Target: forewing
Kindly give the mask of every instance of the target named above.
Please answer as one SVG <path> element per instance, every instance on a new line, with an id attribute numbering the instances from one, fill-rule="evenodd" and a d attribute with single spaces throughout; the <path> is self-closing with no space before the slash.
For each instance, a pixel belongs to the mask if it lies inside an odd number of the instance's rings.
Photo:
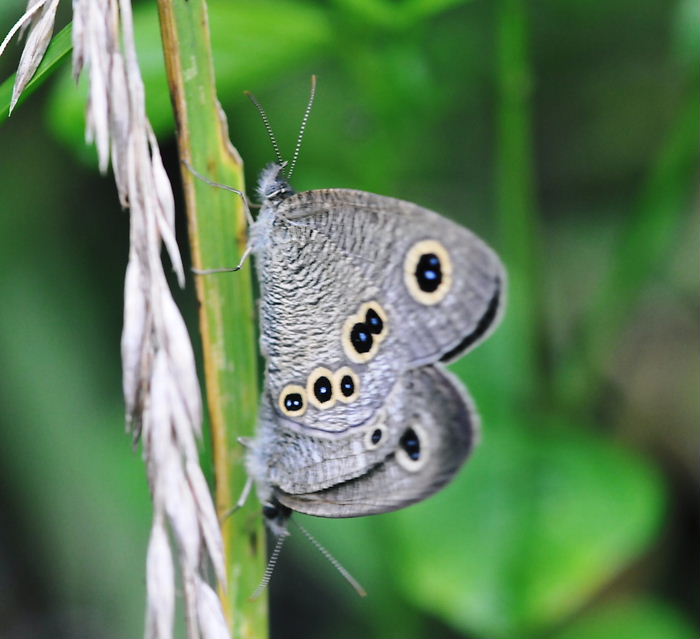
<path id="1" fill-rule="evenodd" d="M 261 286 L 262 348 L 267 360 L 266 388 L 271 407 L 279 419 L 281 428 L 299 433 L 340 434 L 371 425 L 402 372 L 414 367 L 453 357 L 483 339 L 499 319 L 505 291 L 505 273 L 499 260 L 489 247 L 465 228 L 415 204 L 362 192 L 332 189 L 299 193 L 262 212 L 262 223 L 256 226 L 254 243 Z M 437 258 L 442 288 L 422 290 L 416 273 L 426 257 Z M 370 312 L 380 319 L 381 333 L 371 336 L 372 348 L 360 353 L 356 330 L 369 322 Z M 341 371 L 349 371 L 356 391 L 347 399 L 340 394 Z M 332 389 L 330 401 L 314 401 L 315 383 L 326 381 Z M 287 398 L 299 399 L 294 410 L 286 411 Z"/>
<path id="2" fill-rule="evenodd" d="M 331 245 L 361 272 L 367 285 L 378 289 L 381 303 L 385 305 L 394 329 L 394 341 L 387 340 L 386 347 L 399 346 L 394 355 L 405 368 L 441 360 L 451 360 L 483 340 L 493 330 L 500 319 L 505 300 L 506 276 L 502 263 L 493 250 L 469 230 L 434 212 L 409 202 L 359 191 L 339 189 L 306 191 L 287 199 L 279 207 L 278 214 L 295 224 L 309 228 Z M 419 281 L 416 270 L 428 268 L 424 258 L 432 254 L 442 263 L 443 288 L 430 292 L 431 281 Z"/>

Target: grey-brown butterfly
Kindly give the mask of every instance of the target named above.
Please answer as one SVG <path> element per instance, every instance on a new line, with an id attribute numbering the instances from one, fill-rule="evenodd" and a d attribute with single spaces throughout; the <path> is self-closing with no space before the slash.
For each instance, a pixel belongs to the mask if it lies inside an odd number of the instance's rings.
<path id="1" fill-rule="evenodd" d="M 434 212 L 405 201 L 355 190 L 325 189 L 295 193 L 284 174 L 286 163 L 279 160 L 265 169 L 259 181 L 261 212 L 251 228 L 250 242 L 260 283 L 261 348 L 267 364 L 258 431 L 248 445 L 247 465 L 273 532 L 284 535 L 291 510 L 324 517 L 351 517 L 388 512 L 427 498 L 451 480 L 470 454 L 479 434 L 479 419 L 467 390 L 442 364 L 467 353 L 492 332 L 503 314 L 506 286 L 505 269 L 495 252 L 468 230 Z M 302 124 L 302 133 L 309 114 L 310 102 Z M 301 134 L 292 165 L 298 154 Z"/>

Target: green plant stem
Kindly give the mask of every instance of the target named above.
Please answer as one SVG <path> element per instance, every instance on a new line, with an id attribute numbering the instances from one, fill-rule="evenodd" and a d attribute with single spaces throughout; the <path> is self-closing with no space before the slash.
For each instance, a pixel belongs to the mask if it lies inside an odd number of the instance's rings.
<path id="1" fill-rule="evenodd" d="M 258 400 L 258 380 L 255 320 L 250 263 L 238 272 L 196 276 L 209 415 L 211 423 L 216 485 L 216 504 L 220 517 L 230 510 L 242 491 L 246 480 L 243 448 L 237 438 L 251 435 L 257 418 Z M 194 168 L 211 180 L 240 189 L 244 188 L 242 161 L 229 141 L 226 121 L 217 100 L 206 3 L 202 0 L 158 0 L 169 87 L 175 111 L 180 157 L 189 161 Z M 262 576 L 266 551 L 262 520 L 254 500 L 250 498 L 247 505 L 223 522 L 228 578 L 228 588 L 220 592 L 233 637 L 264 639 L 268 633 L 266 595 L 250 602 L 250 596 Z M 205 269 L 237 265 L 246 244 L 246 220 L 241 198 L 234 194 L 211 186 L 198 179 L 183 165 L 182 169 L 193 261 L 195 268 Z"/>
<path id="2" fill-rule="evenodd" d="M 697 99 L 694 92 L 682 105 L 656 160 L 652 165 L 637 202 L 620 231 L 613 262 L 584 318 L 578 339 L 562 359 L 556 378 L 558 386 L 557 394 L 567 405 L 580 408 L 595 400 L 594 396 L 599 392 L 602 379 L 601 362 L 606 362 L 619 341 L 625 325 L 647 284 L 670 253 L 670 247 L 678 238 L 682 223 L 688 213 L 690 197 L 696 192 L 693 177 L 697 175 Z"/>
<path id="3" fill-rule="evenodd" d="M 533 402 L 542 374 L 538 360 L 541 313 L 540 253 L 539 240 L 541 236 L 534 187 L 534 156 L 532 138 L 532 72 L 530 66 L 527 17 L 525 5 L 521 0 L 501 0 L 497 5 L 497 68 L 498 90 L 496 177 L 496 202 L 497 218 L 500 229 L 500 243 L 509 276 L 509 300 L 504 325 L 499 331 L 496 342 L 509 353 L 507 360 L 516 372 L 512 398 L 517 410 Z"/>

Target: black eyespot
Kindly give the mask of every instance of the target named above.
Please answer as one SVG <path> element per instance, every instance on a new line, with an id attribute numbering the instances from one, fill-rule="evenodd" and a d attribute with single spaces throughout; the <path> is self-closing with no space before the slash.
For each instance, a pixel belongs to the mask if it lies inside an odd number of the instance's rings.
<path id="1" fill-rule="evenodd" d="M 403 435 L 400 440 L 400 445 L 407 454 L 411 460 L 416 461 L 420 458 L 420 441 L 415 431 L 410 427 Z"/>
<path id="2" fill-rule="evenodd" d="M 381 439 L 382 435 L 382 431 L 379 429 L 375 429 L 372 434 L 371 437 L 372 444 L 378 444 Z"/>
<path id="3" fill-rule="evenodd" d="M 340 391 L 344 397 L 350 397 L 354 393 L 355 389 L 355 385 L 353 379 L 350 375 L 345 375 L 341 378 L 340 385 Z"/>
<path id="4" fill-rule="evenodd" d="M 285 407 L 287 411 L 291 412 L 295 412 L 303 409 L 303 399 L 301 393 L 288 393 L 284 398 L 283 402 Z"/>
<path id="5" fill-rule="evenodd" d="M 436 291 L 442 282 L 443 278 L 441 264 L 439 257 L 433 253 L 426 253 L 421 256 L 417 264 L 415 271 L 416 280 L 420 289 L 425 292 L 430 293 Z"/>
<path id="6" fill-rule="evenodd" d="M 377 312 L 374 309 L 370 308 L 367 311 L 365 318 L 365 322 L 370 332 L 374 334 L 379 334 L 382 332 L 384 325 L 383 321 Z"/>
<path id="7" fill-rule="evenodd" d="M 350 340 L 356 352 L 361 354 L 366 353 L 372 348 L 373 338 L 369 328 L 365 323 L 356 323 L 352 328 L 350 335 Z"/>
<path id="8" fill-rule="evenodd" d="M 313 389 L 314 395 L 319 402 L 324 403 L 332 399 L 332 390 L 331 381 L 325 376 L 319 376 L 313 384 Z"/>

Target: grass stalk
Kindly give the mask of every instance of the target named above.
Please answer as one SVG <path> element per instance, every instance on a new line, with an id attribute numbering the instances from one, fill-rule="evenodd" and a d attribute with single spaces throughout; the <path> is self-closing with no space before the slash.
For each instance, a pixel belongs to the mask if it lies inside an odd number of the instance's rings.
<path id="1" fill-rule="evenodd" d="M 212 432 L 217 510 L 220 516 L 229 511 L 241 493 L 246 479 L 243 448 L 237 438 L 252 435 L 258 411 L 258 366 L 251 269 L 249 262 L 240 272 L 196 276 L 208 406 Z M 211 180 L 244 190 L 243 162 L 228 139 L 228 127 L 217 99 L 206 3 L 202 0 L 177 1 L 159 0 L 158 5 L 169 86 L 175 112 L 180 156 Z M 265 560 L 265 537 L 261 518 L 254 499 L 250 499 L 244 508 L 225 520 L 223 526 L 229 587 L 220 593 L 233 636 L 263 639 L 268 635 L 267 600 L 265 594 L 253 602 L 249 600 L 263 572 Z M 193 264 L 196 268 L 209 269 L 236 265 L 246 245 L 247 227 L 242 200 L 234 194 L 211 186 L 198 179 L 183 165 L 182 170 Z"/>

